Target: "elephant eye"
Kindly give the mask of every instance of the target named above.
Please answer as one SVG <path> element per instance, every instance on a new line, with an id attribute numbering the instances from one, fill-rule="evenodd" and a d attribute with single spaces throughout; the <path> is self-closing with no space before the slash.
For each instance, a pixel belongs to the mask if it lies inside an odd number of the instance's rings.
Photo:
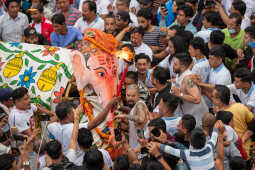
<path id="1" fill-rule="evenodd" d="M 105 77 L 105 73 L 103 72 L 98 72 L 98 74 L 97 72 L 98 76 L 102 78 Z"/>

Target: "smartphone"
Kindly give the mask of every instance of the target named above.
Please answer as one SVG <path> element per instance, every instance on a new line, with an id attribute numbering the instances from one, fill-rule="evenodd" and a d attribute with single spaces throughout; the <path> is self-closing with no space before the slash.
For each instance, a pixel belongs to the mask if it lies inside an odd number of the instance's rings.
<path id="1" fill-rule="evenodd" d="M 160 137 L 161 132 L 160 131 L 158 128 L 154 128 L 151 132 L 155 137 Z"/>
<path id="2" fill-rule="evenodd" d="M 137 132 L 137 136 L 141 139 L 145 138 L 144 137 L 144 130 L 142 129 L 138 129 Z"/>
<path id="3" fill-rule="evenodd" d="M 39 115 L 39 120 L 42 121 L 50 121 L 51 116 L 46 114 L 42 115 Z"/>
<path id="4" fill-rule="evenodd" d="M 205 2 L 205 6 L 207 6 L 212 7 L 216 5 L 214 1 L 212 0 L 206 0 Z"/>
<path id="5" fill-rule="evenodd" d="M 120 128 L 116 128 L 115 130 L 114 128 L 115 138 L 116 141 L 121 141 L 122 139 L 121 129 Z"/>
<path id="6" fill-rule="evenodd" d="M 14 133 L 13 138 L 17 141 L 22 141 L 27 140 L 25 139 L 27 138 L 22 135 L 15 135 Z"/>
<path id="7" fill-rule="evenodd" d="M 164 1 L 165 0 L 162 0 L 160 4 L 161 9 L 166 9 L 166 5 Z"/>
<path id="8" fill-rule="evenodd" d="M 141 150 L 141 154 L 148 154 L 149 152 L 148 153 L 148 148 L 144 147 L 142 147 Z"/>

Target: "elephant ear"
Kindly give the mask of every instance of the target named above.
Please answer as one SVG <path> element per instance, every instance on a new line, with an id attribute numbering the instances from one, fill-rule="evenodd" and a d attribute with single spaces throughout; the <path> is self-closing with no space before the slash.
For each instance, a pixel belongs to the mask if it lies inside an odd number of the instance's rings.
<path id="1" fill-rule="evenodd" d="M 88 74 L 90 73 L 88 69 L 86 67 L 85 60 L 84 62 L 84 57 L 81 53 L 77 51 L 73 51 L 71 55 L 72 59 L 72 62 L 74 71 L 74 75 L 76 79 L 77 88 L 79 91 L 83 89 L 88 83 L 88 79 L 90 76 L 86 74 Z"/>

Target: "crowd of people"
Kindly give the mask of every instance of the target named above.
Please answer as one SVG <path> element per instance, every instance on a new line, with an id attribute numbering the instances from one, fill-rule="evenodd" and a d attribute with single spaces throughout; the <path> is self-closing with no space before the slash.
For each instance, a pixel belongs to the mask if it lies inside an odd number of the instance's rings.
<path id="1" fill-rule="evenodd" d="M 79 50 L 78 45 L 83 38 L 84 31 L 88 28 L 95 28 L 113 36 L 118 40 L 120 49 L 126 47 L 136 55 L 130 64 L 119 58 L 119 76 L 129 64 L 120 97 L 114 97 L 102 111 L 92 120 L 88 122 L 80 122 L 80 117 L 84 110 L 82 105 L 75 105 L 73 101 L 61 99 L 54 110 L 48 110 L 38 105 L 32 104 L 30 100 L 30 91 L 24 87 L 19 87 L 15 89 L 4 88 L 0 90 L 0 170 L 69 170 L 73 169 L 96 170 L 202 170 L 255 170 L 255 121 L 254 117 L 255 111 L 255 5 L 255 0 L 47 0 L 1 0 L 0 7 L 0 41 L 21 42 L 42 45 L 48 45 Z M 92 130 L 100 125 L 106 118 L 112 108 L 115 108 L 115 119 L 119 122 L 118 127 L 114 128 L 115 135 L 109 144 L 114 151 L 118 149 L 119 153 L 115 158 L 104 145 L 97 146 Z M 37 128 L 36 118 L 45 123 L 41 128 Z"/>

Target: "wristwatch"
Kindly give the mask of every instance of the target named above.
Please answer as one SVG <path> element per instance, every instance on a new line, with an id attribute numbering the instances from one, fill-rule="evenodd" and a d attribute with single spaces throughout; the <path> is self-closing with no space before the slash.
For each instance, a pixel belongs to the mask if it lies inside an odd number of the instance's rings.
<path id="1" fill-rule="evenodd" d="M 30 164 L 30 162 L 28 161 L 23 161 L 23 166 L 29 166 Z"/>

